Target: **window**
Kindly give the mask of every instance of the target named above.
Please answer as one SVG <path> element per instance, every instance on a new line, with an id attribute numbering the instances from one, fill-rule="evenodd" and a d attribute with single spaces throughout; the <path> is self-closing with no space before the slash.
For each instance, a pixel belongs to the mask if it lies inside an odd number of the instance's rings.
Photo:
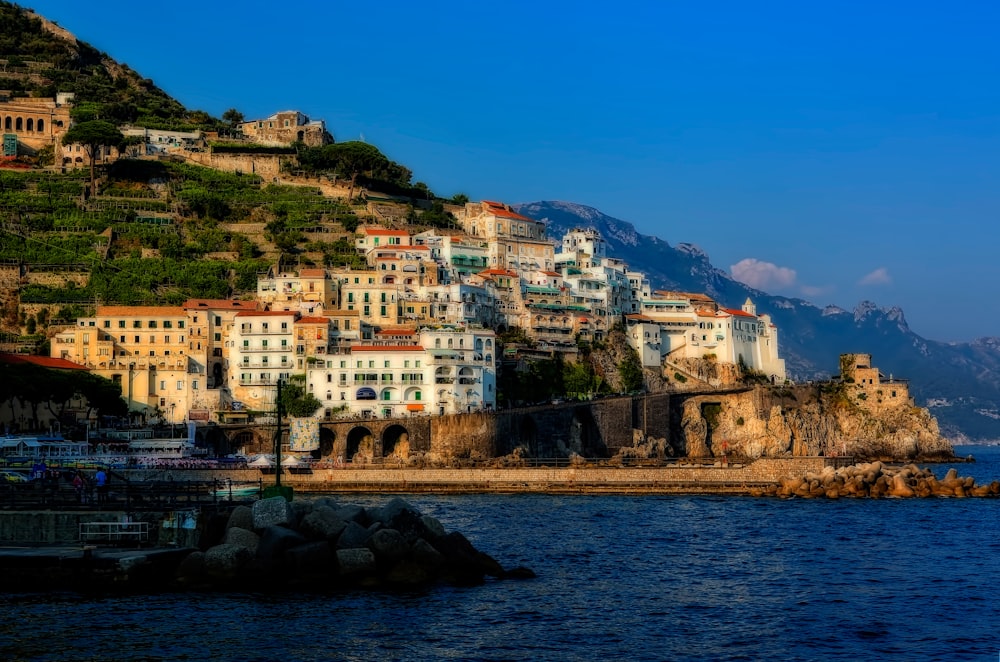
<path id="1" fill-rule="evenodd" d="M 125 320 L 119 320 L 118 323 L 118 327 L 119 329 L 123 329 L 126 328 L 126 324 Z"/>
<path id="2" fill-rule="evenodd" d="M 414 394 L 414 398 L 416 401 L 420 401 L 422 399 L 422 395 L 421 391 L 416 391 Z"/>
<path id="3" fill-rule="evenodd" d="M 198 380 L 194 379 L 196 380 L 192 380 L 192 389 L 194 390 L 198 390 L 199 386 L 199 384 Z"/>
<path id="4" fill-rule="evenodd" d="M 415 362 L 415 366 L 416 368 L 420 368 L 421 366 L 421 362 L 420 360 L 416 360 Z"/>
<path id="5" fill-rule="evenodd" d="M 390 362 L 389 360 L 385 360 L 384 362 L 384 366 L 385 368 L 389 368 L 390 366 Z"/>
<path id="6" fill-rule="evenodd" d="M 163 328 L 165 329 L 169 329 L 173 328 L 173 322 L 168 320 L 164 321 Z"/>
<path id="7" fill-rule="evenodd" d="M 184 382 L 182 380 L 178 380 L 176 383 L 176 390 L 179 390 L 177 391 L 183 390 L 184 386 Z"/>
<path id="8" fill-rule="evenodd" d="M 370 368 L 374 368 L 375 366 L 375 361 L 373 360 L 369 360 L 368 367 Z"/>
<path id="9" fill-rule="evenodd" d="M 221 342 L 221 333 L 215 333 L 214 336 L 214 341 L 219 342 Z"/>
<path id="10" fill-rule="evenodd" d="M 110 328 L 110 320 L 105 320 L 103 323 L 103 328 Z"/>
<path id="11" fill-rule="evenodd" d="M 159 388 L 161 391 L 166 389 L 165 383 L 166 384 L 165 380 L 161 380 L 160 383 Z"/>
<path id="12" fill-rule="evenodd" d="M 155 320 L 151 320 L 148 324 L 148 328 L 152 329 L 157 328 L 157 323 Z"/>

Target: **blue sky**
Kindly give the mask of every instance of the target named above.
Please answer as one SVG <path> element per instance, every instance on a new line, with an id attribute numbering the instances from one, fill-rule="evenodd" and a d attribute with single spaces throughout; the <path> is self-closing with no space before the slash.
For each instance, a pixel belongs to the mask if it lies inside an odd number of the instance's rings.
<path id="1" fill-rule="evenodd" d="M 439 193 L 517 202 L 564 200 L 593 206 L 672 243 L 693 242 L 710 254 L 713 264 L 768 292 L 851 308 L 864 299 L 902 307 L 914 331 L 936 340 L 966 340 L 1000 333 L 998 234 L 1000 179 L 1000 4 L 987 2 L 690 3 L 668 2 L 392 2 L 299 2 L 170 2 L 35 0 L 27 5 L 155 81 L 184 104 L 218 115 L 235 106 L 250 119 L 293 108 L 324 120 L 339 141 L 364 137 Z"/>

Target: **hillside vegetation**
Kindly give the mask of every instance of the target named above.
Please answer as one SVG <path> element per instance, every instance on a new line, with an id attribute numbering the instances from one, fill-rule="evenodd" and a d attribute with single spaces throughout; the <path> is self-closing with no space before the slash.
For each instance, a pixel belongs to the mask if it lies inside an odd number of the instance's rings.
<path id="1" fill-rule="evenodd" d="M 221 123 L 203 111 L 190 111 L 155 85 L 153 81 L 141 76 L 126 65 L 117 63 L 108 56 L 47 20 L 12 3 L 0 0 L 0 89 L 10 90 L 14 96 L 54 97 L 57 92 L 73 92 L 76 96 L 74 115 L 83 119 L 99 118 L 118 123 L 129 123 L 150 128 L 185 129 L 214 129 Z"/>

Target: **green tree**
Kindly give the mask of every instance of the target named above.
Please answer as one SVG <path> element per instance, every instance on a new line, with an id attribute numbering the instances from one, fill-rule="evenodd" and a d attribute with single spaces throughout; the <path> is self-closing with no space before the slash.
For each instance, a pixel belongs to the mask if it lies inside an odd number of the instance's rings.
<path id="1" fill-rule="evenodd" d="M 621 376 L 624 390 L 630 392 L 643 390 L 644 386 L 644 378 L 641 363 L 637 352 L 633 349 L 628 347 L 626 356 L 619 365 L 619 372 Z"/>
<path id="2" fill-rule="evenodd" d="M 244 122 L 245 118 L 244 114 L 235 108 L 231 108 L 223 113 L 222 120 L 228 124 L 231 129 L 235 129 L 240 124 Z"/>
<path id="3" fill-rule="evenodd" d="M 305 375 L 292 375 L 282 387 L 280 404 L 284 413 L 292 417 L 309 417 L 322 407 L 322 403 L 314 396 L 305 390 Z"/>
<path id="4" fill-rule="evenodd" d="M 100 147 L 108 147 L 121 145 L 124 141 L 124 136 L 114 124 L 101 120 L 93 120 L 75 124 L 62 136 L 63 145 L 78 144 L 83 145 L 90 160 L 90 191 L 95 193 L 95 157 Z"/>

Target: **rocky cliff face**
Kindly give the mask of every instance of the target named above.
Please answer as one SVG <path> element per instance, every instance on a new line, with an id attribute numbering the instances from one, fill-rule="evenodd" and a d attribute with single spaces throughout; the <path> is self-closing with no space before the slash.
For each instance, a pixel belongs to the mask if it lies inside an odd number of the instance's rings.
<path id="1" fill-rule="evenodd" d="M 854 397 L 842 384 L 780 388 L 759 386 L 742 393 L 694 396 L 684 400 L 673 420 L 679 421 L 679 428 L 671 431 L 671 447 L 680 456 L 707 457 L 727 455 L 749 458 L 787 456 L 852 456 L 865 459 L 908 460 L 931 460 L 954 456 L 952 446 L 940 433 L 938 425 L 927 409 L 905 404 L 888 407 L 872 407 Z"/>

